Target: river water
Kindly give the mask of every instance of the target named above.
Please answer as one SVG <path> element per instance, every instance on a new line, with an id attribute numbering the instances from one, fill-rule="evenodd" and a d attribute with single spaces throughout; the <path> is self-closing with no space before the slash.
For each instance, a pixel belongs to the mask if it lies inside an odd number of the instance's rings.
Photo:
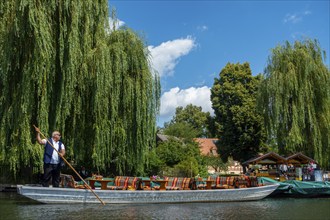
<path id="1" fill-rule="evenodd" d="M 73 204 L 68 205 L 40 204 L 23 197 L 13 192 L 0 193 L 0 220 L 14 220 L 19 219 L 30 220 L 41 220 L 64 219 L 68 220 L 75 219 L 79 220 L 88 219 L 94 220 L 109 219 L 127 220 L 136 219 L 164 219 L 169 220 L 174 219 L 178 220 L 185 219 L 194 219 L 198 220 L 205 219 L 232 219 L 245 220 L 254 219 L 259 220 L 276 219 L 300 220 L 304 219 L 313 220 L 330 220 L 330 198 L 267 198 L 258 201 L 244 202 L 210 203 L 169 204 L 156 204 L 152 205 L 148 204 L 139 205 L 107 204 L 105 206 L 95 204 L 91 205 Z"/>

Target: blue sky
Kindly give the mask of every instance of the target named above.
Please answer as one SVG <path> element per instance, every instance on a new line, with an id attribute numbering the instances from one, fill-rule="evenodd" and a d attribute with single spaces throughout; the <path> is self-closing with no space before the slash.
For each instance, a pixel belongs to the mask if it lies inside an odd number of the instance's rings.
<path id="1" fill-rule="evenodd" d="M 215 77 L 219 77 L 220 72 L 228 62 L 235 63 L 249 62 L 253 75 L 263 72 L 266 66 L 268 57 L 271 53 L 271 49 L 279 45 L 283 45 L 286 40 L 292 43 L 296 40 L 302 40 L 306 38 L 317 39 L 320 43 L 322 49 L 326 51 L 327 57 L 325 62 L 329 67 L 330 37 L 329 31 L 330 9 L 329 0 L 323 1 L 180 1 L 109 1 L 110 7 L 116 9 L 118 26 L 125 25 L 142 35 L 151 54 L 153 68 L 158 71 L 161 77 L 162 94 L 160 115 L 156 124 L 162 128 L 163 123 L 171 120 L 175 112 L 176 107 L 191 104 L 202 106 L 203 110 L 213 113 L 210 100 L 210 91 Z"/>

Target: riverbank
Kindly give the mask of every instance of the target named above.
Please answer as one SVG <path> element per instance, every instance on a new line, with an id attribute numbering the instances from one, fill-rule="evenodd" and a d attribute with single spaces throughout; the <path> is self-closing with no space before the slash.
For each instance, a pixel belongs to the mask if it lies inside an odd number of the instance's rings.
<path id="1" fill-rule="evenodd" d="M 17 186 L 12 184 L 0 184 L 0 192 L 16 192 L 17 190 Z"/>

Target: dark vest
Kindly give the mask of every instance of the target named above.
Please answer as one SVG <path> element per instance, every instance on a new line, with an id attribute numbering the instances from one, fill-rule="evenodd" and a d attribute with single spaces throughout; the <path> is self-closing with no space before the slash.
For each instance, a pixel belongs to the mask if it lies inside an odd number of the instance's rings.
<path id="1" fill-rule="evenodd" d="M 52 156 L 54 149 L 49 143 L 49 141 L 52 145 L 53 143 L 51 137 L 46 143 L 44 153 L 44 163 L 49 164 L 51 161 Z M 60 152 L 62 148 L 62 143 L 63 142 L 59 141 L 59 147 L 58 151 Z M 61 163 L 62 159 L 59 155 L 59 163 Z"/>

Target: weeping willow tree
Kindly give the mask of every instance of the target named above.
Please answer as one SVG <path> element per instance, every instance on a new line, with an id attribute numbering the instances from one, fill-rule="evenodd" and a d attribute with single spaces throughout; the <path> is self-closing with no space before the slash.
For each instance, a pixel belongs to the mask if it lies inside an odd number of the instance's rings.
<path id="1" fill-rule="evenodd" d="M 95 160 L 98 167 L 102 167 L 105 161 L 108 166 L 115 165 L 116 171 L 122 174 L 143 174 L 146 160 L 146 153 L 155 145 L 156 123 L 156 114 L 159 108 L 160 88 L 160 84 L 157 75 L 151 71 L 148 59 L 148 54 L 142 41 L 135 33 L 128 29 L 114 31 L 107 39 L 109 59 L 111 62 L 109 67 L 112 74 L 108 75 L 102 75 L 96 79 L 96 86 L 100 88 L 103 92 L 96 95 L 95 100 L 96 103 L 102 103 L 95 106 L 94 113 L 96 120 L 100 122 L 96 127 L 96 137 L 101 137 L 105 139 L 98 139 L 94 144 L 93 159 Z M 108 86 L 107 82 L 111 83 L 111 87 Z M 107 117 L 112 120 L 103 120 Z"/>
<path id="2" fill-rule="evenodd" d="M 41 168 L 43 148 L 35 143 L 35 132 L 32 125 L 36 123 L 46 135 L 55 129 L 60 130 L 67 149 L 67 158 L 90 167 L 95 167 L 101 172 L 109 169 L 117 173 L 142 174 L 145 162 L 145 153 L 155 144 L 156 118 L 159 106 L 159 80 L 157 74 L 153 73 L 150 68 L 146 48 L 141 38 L 130 29 L 111 30 L 108 23 L 108 4 L 106 0 L 94 1 L 48 0 L 42 1 L 10 0 L 0 2 L 0 153 L 0 165 L 8 166 L 14 175 L 23 167 L 28 166 Z"/>
<path id="3" fill-rule="evenodd" d="M 292 45 L 286 41 L 285 45 L 276 47 L 269 58 L 262 85 L 259 96 L 259 103 L 263 112 L 268 133 L 269 141 L 275 143 L 274 146 L 280 153 L 287 154 L 295 152 L 303 152 L 316 160 L 324 167 L 329 167 L 330 155 L 330 75 L 329 68 L 324 64 L 325 54 L 321 49 L 318 41 L 306 40 L 302 42 L 297 41 Z"/>

